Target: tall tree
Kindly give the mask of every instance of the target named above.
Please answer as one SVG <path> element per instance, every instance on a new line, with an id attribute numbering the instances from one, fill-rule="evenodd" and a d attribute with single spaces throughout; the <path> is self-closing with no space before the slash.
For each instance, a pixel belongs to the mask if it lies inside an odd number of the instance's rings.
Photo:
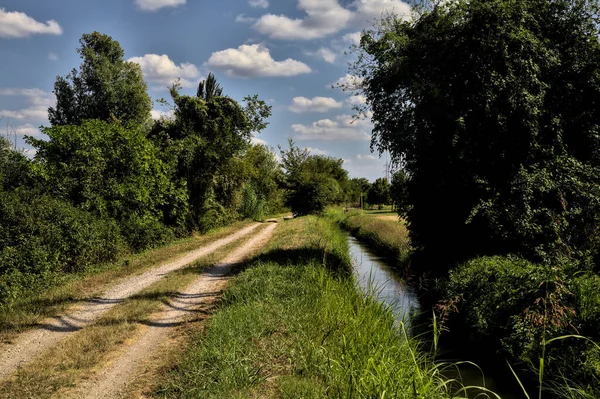
<path id="1" fill-rule="evenodd" d="M 57 77 L 54 87 L 54 92 L 57 99 L 57 105 L 48 109 L 50 123 L 54 126 L 61 125 L 79 125 L 84 119 L 97 119 L 105 121 L 118 121 L 124 124 L 132 122 L 140 124 L 149 121 L 152 105 L 140 66 L 124 60 L 124 52 L 119 43 L 109 36 L 96 32 L 88 34 L 82 34 L 78 51 L 82 60 L 79 70 L 74 69 L 65 77 Z"/>
<path id="2" fill-rule="evenodd" d="M 589 252 L 600 225 L 600 66 L 600 43 L 598 39 L 598 0 L 471 0 L 442 2 L 432 7 L 415 20 L 407 21 L 392 17 L 385 19 L 378 28 L 361 36 L 360 59 L 352 71 L 363 79 L 362 90 L 373 113 L 374 129 L 371 144 L 381 150 L 390 150 L 396 161 L 401 161 L 411 178 L 408 188 L 409 218 L 413 245 L 431 256 L 442 256 L 436 261 L 421 264 L 446 266 L 478 254 L 520 253 L 532 259 L 553 262 L 562 257 L 577 258 Z"/>
<path id="3" fill-rule="evenodd" d="M 212 97 L 216 97 L 223 96 L 223 89 L 217 81 L 215 77 L 212 73 L 209 73 L 207 79 L 200 82 L 198 88 L 197 93 L 197 97 L 206 100 L 204 101 L 209 101 Z"/>

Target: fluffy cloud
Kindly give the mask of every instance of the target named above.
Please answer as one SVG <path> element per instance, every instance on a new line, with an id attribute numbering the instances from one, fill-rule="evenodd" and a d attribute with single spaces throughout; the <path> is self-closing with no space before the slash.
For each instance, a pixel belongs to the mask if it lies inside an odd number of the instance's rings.
<path id="1" fill-rule="evenodd" d="M 348 104 L 353 105 L 360 105 L 365 104 L 367 100 L 366 97 L 365 97 L 361 95 L 356 95 L 349 97 L 347 100 Z"/>
<path id="2" fill-rule="evenodd" d="M 48 115 L 48 108 L 55 105 L 55 98 L 53 94 L 38 89 L 16 88 L 6 88 L 4 89 L 0 89 L 0 96 L 7 96 L 24 97 L 31 106 L 20 110 L 0 110 L 0 117 L 17 120 L 21 122 L 40 123 L 46 123 Z"/>
<path id="3" fill-rule="evenodd" d="M 309 125 L 296 124 L 292 125 L 292 129 L 295 133 L 294 138 L 298 140 L 308 140 L 331 141 L 335 140 L 348 141 L 352 141 L 369 140 L 372 129 L 372 124 L 366 120 L 355 120 L 349 115 L 337 116 L 336 120 L 324 119 L 314 122 Z"/>
<path id="4" fill-rule="evenodd" d="M 151 116 L 153 120 L 167 119 L 171 119 L 174 115 L 174 111 L 173 110 L 163 111 L 155 109 L 151 110 Z"/>
<path id="5" fill-rule="evenodd" d="M 319 150 L 321 149 L 308 147 L 305 149 L 309 151 L 311 155 L 321 155 L 325 156 L 328 155 L 328 152 L 324 150 Z"/>
<path id="6" fill-rule="evenodd" d="M 39 22 L 22 12 L 7 12 L 4 8 L 0 8 L 0 37 L 9 38 L 18 38 L 27 37 L 34 34 L 44 34 L 61 35 L 63 32 L 62 28 L 55 20 L 50 20 L 45 23 Z"/>
<path id="7" fill-rule="evenodd" d="M 263 140 L 253 136 L 251 139 L 251 143 L 255 145 L 263 145 L 268 146 L 268 144 L 267 142 Z"/>
<path id="8" fill-rule="evenodd" d="M 357 32 L 345 34 L 342 38 L 342 40 L 347 43 L 355 45 L 359 45 L 360 43 L 362 32 Z"/>
<path id="9" fill-rule="evenodd" d="M 291 59 L 287 59 L 283 61 L 275 61 L 270 54 L 269 50 L 263 46 L 258 44 L 251 45 L 241 45 L 236 49 L 232 48 L 216 52 L 212 54 L 207 63 L 208 66 L 223 70 L 230 76 L 245 77 L 287 77 L 312 72 L 311 68 L 307 65 L 301 62 Z"/>
<path id="10" fill-rule="evenodd" d="M 298 0 L 298 8 L 307 13 L 304 19 L 292 19 L 284 15 L 266 14 L 257 21 L 254 28 L 273 39 L 294 40 L 308 40 L 320 38 L 337 33 L 351 24 L 363 27 L 368 27 L 371 21 L 376 18 L 380 18 L 387 13 L 394 13 L 408 19 L 410 15 L 410 5 L 400 0 L 354 0 L 347 9 L 340 5 L 338 0 Z M 356 33 L 347 38 L 356 41 Z"/>
<path id="11" fill-rule="evenodd" d="M 385 160 L 373 154 L 358 154 L 350 159 L 344 159 L 344 167 L 349 173 L 350 177 L 365 177 L 372 181 L 373 181 L 377 178 L 382 177 L 384 169 Z"/>
<path id="12" fill-rule="evenodd" d="M 135 0 L 135 2 L 140 9 L 146 11 L 156 11 L 162 8 L 169 7 L 176 7 L 181 5 L 186 4 L 186 0 Z"/>
<path id="13" fill-rule="evenodd" d="M 330 97 L 315 97 L 311 99 L 304 97 L 296 97 L 292 99 L 292 104 L 288 108 L 289 110 L 296 113 L 309 112 L 326 112 L 332 109 L 336 109 L 341 108 L 343 104 Z"/>
<path id="14" fill-rule="evenodd" d="M 375 18 L 379 19 L 387 13 L 393 13 L 400 17 L 407 19 L 411 16 L 411 8 L 409 4 L 399 0 L 356 0 L 350 5 L 356 9 L 355 19 L 360 23 L 367 23 Z"/>
<path id="15" fill-rule="evenodd" d="M 337 56 L 338 55 L 331 50 L 327 48 L 320 48 L 320 49 L 314 52 L 306 52 L 307 55 L 311 56 L 315 56 L 324 60 L 324 61 L 332 64 L 335 63 Z"/>
<path id="16" fill-rule="evenodd" d="M 248 17 L 245 16 L 245 14 L 240 14 L 236 16 L 236 20 L 234 21 L 241 23 L 251 23 L 256 21 L 256 18 Z"/>
<path id="17" fill-rule="evenodd" d="M 353 13 L 340 5 L 337 0 L 299 0 L 298 4 L 298 8 L 304 11 L 307 15 L 304 19 L 292 19 L 283 15 L 266 14 L 260 18 L 254 26 L 261 33 L 266 34 L 273 39 L 296 40 L 306 40 L 320 38 L 336 33 L 347 26 L 353 17 Z"/>
<path id="18" fill-rule="evenodd" d="M 249 3 L 250 6 L 254 8 L 265 8 L 265 9 L 269 7 L 269 3 L 268 0 L 250 0 Z"/>
<path id="19" fill-rule="evenodd" d="M 130 62 L 138 63 L 141 67 L 145 78 L 150 81 L 156 83 L 166 86 L 170 85 L 180 78 L 181 87 L 192 87 L 196 84 L 195 82 L 200 76 L 200 72 L 196 66 L 190 63 L 183 63 L 178 66 L 165 54 L 161 55 L 153 54 L 147 54 L 142 57 L 134 57 L 129 59 Z M 194 80 L 194 82 L 189 80 L 190 79 Z"/>
<path id="20" fill-rule="evenodd" d="M 339 79 L 330 86 L 336 88 L 340 88 L 351 91 L 359 89 L 364 80 L 363 78 L 354 75 L 346 74 L 345 76 Z"/>

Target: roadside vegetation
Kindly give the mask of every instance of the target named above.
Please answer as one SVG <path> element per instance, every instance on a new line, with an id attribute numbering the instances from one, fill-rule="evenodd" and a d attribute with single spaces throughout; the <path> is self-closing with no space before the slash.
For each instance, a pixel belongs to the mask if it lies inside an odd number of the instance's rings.
<path id="1" fill-rule="evenodd" d="M 345 212 L 340 208 L 333 207 L 328 209 L 326 216 L 335 221 L 342 227 L 350 232 L 353 236 L 366 243 L 380 254 L 388 258 L 389 264 L 397 268 L 398 273 L 406 275 L 409 271 L 409 265 L 411 250 L 409 235 L 408 230 L 404 221 L 398 218 L 397 213 L 375 213 L 355 209 Z"/>
<path id="2" fill-rule="evenodd" d="M 411 338 L 402 324 L 396 325 L 391 311 L 372 296 L 360 292 L 354 281 L 345 237 L 332 220 L 308 216 L 284 222 L 261 256 L 249 263 L 245 271 L 233 280 L 223 297 L 219 309 L 210 319 L 204 332 L 192 338 L 188 351 L 156 390 L 154 397 L 191 398 L 204 397 L 221 398 L 278 397 L 282 398 L 363 397 L 410 397 L 435 398 L 452 397 L 448 382 L 441 377 L 440 371 L 444 366 L 435 364 L 427 352 L 422 351 L 417 340 Z"/>
<path id="3" fill-rule="evenodd" d="M 414 8 L 414 19 L 390 15 L 364 34 L 356 49 L 359 58 L 350 71 L 362 81 L 348 89 L 367 98 L 357 111 L 371 117 L 374 124 L 372 146 L 382 152 L 389 151 L 393 161 L 405 173 L 392 181 L 392 196 L 410 229 L 412 272 L 432 281 L 427 297 L 452 338 L 484 357 L 500 354 L 499 369 L 505 357 L 523 384 L 526 397 L 600 397 L 600 313 L 599 244 L 600 222 L 600 110 L 592 99 L 600 98 L 600 43 L 598 32 L 600 3 L 595 0 L 472 0 L 447 2 L 423 2 Z"/>

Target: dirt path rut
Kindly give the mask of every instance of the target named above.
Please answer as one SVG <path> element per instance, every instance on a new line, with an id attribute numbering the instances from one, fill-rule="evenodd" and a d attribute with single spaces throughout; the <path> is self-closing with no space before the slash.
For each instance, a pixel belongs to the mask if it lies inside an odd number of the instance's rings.
<path id="1" fill-rule="evenodd" d="M 220 263 L 210 268 L 186 288 L 157 314 L 153 317 L 141 336 L 122 353 L 114 362 L 103 369 L 90 380 L 84 382 L 71 393 L 64 393 L 59 397 L 96 399 L 105 398 L 119 398 L 142 366 L 144 360 L 151 356 L 161 345 L 177 326 L 192 320 L 198 321 L 206 317 L 197 310 L 205 305 L 213 302 L 226 286 L 233 266 L 247 259 L 261 248 L 270 238 L 277 225 L 273 223 L 254 236 L 246 243 L 235 250 Z"/>
<path id="2" fill-rule="evenodd" d="M 189 252 L 173 261 L 139 275 L 128 278 L 114 286 L 102 295 L 91 299 L 71 309 L 63 315 L 48 319 L 40 323 L 39 328 L 22 333 L 12 344 L 0 344 L 0 380 L 9 376 L 17 370 L 20 365 L 34 358 L 74 332 L 81 329 L 97 320 L 101 315 L 124 300 L 163 278 L 167 274 L 182 268 L 204 256 L 249 234 L 262 224 L 256 223 L 217 241 L 193 251 Z"/>

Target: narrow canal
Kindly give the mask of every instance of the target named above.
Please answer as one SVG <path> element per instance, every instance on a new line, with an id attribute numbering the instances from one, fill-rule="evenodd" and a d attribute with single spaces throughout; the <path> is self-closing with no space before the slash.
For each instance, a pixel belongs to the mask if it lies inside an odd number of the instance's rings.
<path id="1" fill-rule="evenodd" d="M 403 321 L 409 328 L 411 319 L 415 313 L 421 311 L 416 290 L 408 285 L 387 262 L 385 258 L 378 256 L 365 245 L 346 232 L 351 257 L 358 284 L 363 291 L 375 290 L 376 295 L 380 301 L 391 307 L 393 313 L 397 321 Z M 495 372 L 482 374 L 481 370 L 476 367 L 464 363 L 454 372 L 445 373 L 448 379 L 460 378 L 464 386 L 483 386 L 499 395 L 503 399 L 516 399 L 522 397 L 515 389 L 515 381 L 501 381 L 505 378 L 498 378 Z M 468 396 L 481 398 L 490 397 L 494 398 L 497 396 L 484 394 L 480 391 L 471 390 Z M 453 348 L 444 348 L 442 339 L 440 351 L 442 356 L 446 353 L 457 353 Z M 447 360 L 454 363 L 461 360 L 455 358 Z"/>

